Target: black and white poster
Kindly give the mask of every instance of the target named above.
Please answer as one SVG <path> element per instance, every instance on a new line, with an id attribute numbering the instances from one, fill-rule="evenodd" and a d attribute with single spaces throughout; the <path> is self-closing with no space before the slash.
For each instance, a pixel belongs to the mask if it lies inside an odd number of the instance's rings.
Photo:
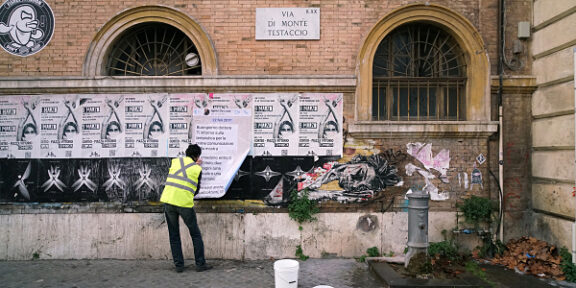
<path id="1" fill-rule="evenodd" d="M 192 134 L 192 114 L 194 107 L 194 99 L 203 99 L 206 94 L 170 94 L 169 105 L 170 105 L 169 114 L 169 129 L 168 156 L 171 157 L 183 156 L 188 145 L 191 144 Z"/>
<path id="2" fill-rule="evenodd" d="M 51 97 L 40 97 L 40 125 L 41 129 L 40 138 L 40 153 L 42 158 L 78 158 L 82 156 L 81 151 L 80 120 L 79 116 L 81 103 L 80 98 L 76 95 L 71 94 L 67 95 L 54 95 Z"/>
<path id="3" fill-rule="evenodd" d="M 168 94 L 149 94 L 137 96 L 133 95 L 124 97 L 125 105 L 125 118 L 126 124 L 125 143 L 126 141 L 125 155 L 129 157 L 164 157 L 167 155 L 169 134 L 167 130 L 169 118 L 169 103 L 167 102 L 169 98 Z"/>
<path id="4" fill-rule="evenodd" d="M 254 119 L 253 156 L 289 156 L 298 155 L 298 122 L 299 124 L 298 102 L 299 98 L 297 93 L 276 93 L 272 94 L 257 94 L 254 98 Z"/>
<path id="5" fill-rule="evenodd" d="M 107 158 L 124 157 L 125 145 L 124 147 L 125 132 L 127 128 L 124 115 L 125 110 L 124 101 L 125 96 L 120 94 L 106 94 L 102 95 L 95 95 L 89 98 L 83 109 L 83 151 L 84 157 L 97 158 Z"/>
<path id="6" fill-rule="evenodd" d="M 343 111 L 342 98 L 342 94 L 313 94 L 307 93 L 300 96 L 299 107 L 299 126 L 300 130 L 299 139 L 299 155 L 320 155 L 325 156 L 338 155 L 342 155 L 343 140 L 342 125 L 342 115 Z"/>
<path id="7" fill-rule="evenodd" d="M 34 147 L 37 143 L 36 139 L 39 133 L 38 119 L 39 119 L 38 99 L 27 96 L 8 96 L 0 99 L 0 157 L 5 158 L 27 158 L 36 157 L 39 155 L 33 155 Z"/>

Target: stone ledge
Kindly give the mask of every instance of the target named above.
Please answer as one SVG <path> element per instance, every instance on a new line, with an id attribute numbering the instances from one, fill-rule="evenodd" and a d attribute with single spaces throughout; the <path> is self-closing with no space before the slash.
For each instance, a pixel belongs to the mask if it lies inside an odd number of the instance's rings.
<path id="1" fill-rule="evenodd" d="M 382 121 L 359 121 L 348 126 L 348 132 L 351 137 L 356 138 L 388 138 L 411 137 L 449 138 L 485 138 L 489 137 L 498 131 L 498 121 L 484 121 L 480 122 L 472 121 Z"/>
<path id="2" fill-rule="evenodd" d="M 424 279 L 418 279 L 406 278 L 399 274 L 385 262 L 379 262 L 370 260 L 368 263 L 370 270 L 376 274 L 389 288 L 404 287 L 487 287 L 483 281 L 473 276 L 467 276 L 460 279 L 445 280 L 439 279 L 432 279 L 428 280 Z"/>
<path id="3" fill-rule="evenodd" d="M 0 77 L 0 93 L 5 94 L 40 93 L 117 93 L 129 91 L 133 93 L 140 92 L 144 93 L 161 92 L 192 92 L 196 93 L 209 92 L 225 93 L 242 92 L 248 93 L 288 91 L 295 92 L 354 92 L 356 85 L 356 78 L 352 75 L 311 75 L 277 76 L 254 75 L 252 76 L 211 76 L 189 77 L 83 77 L 29 77 L 25 78 L 15 77 Z"/>

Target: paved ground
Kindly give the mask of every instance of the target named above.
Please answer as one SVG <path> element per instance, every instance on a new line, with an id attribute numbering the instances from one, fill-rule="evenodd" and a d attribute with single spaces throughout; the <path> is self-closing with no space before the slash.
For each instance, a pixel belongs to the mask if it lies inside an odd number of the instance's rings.
<path id="1" fill-rule="evenodd" d="M 195 272 L 193 263 L 182 273 L 174 272 L 171 261 L 167 260 L 32 260 L 30 261 L 0 261 L 0 287 L 9 288 L 47 287 L 70 288 L 96 287 L 100 288 L 141 287 L 191 287 L 214 288 L 275 288 L 274 260 L 255 261 L 209 260 L 215 269 L 203 272 Z M 305 261 L 299 261 L 298 288 L 310 288 L 320 285 L 329 285 L 336 288 L 371 288 L 384 287 L 382 282 L 370 272 L 366 263 L 359 263 L 352 259 L 309 259 Z"/>
<path id="2" fill-rule="evenodd" d="M 108 288 L 137 287 L 190 287 L 213 288 L 275 288 L 274 260 L 243 261 L 229 260 L 208 260 L 215 268 L 204 272 L 195 272 L 193 263 L 182 273 L 176 273 L 170 260 L 32 260 L 28 261 L 0 261 L 0 288 L 38 288 L 42 287 L 79 288 L 103 287 Z M 311 288 L 321 285 L 327 285 L 337 288 L 380 288 L 386 286 L 375 272 L 371 272 L 367 263 L 359 263 L 353 259 L 309 259 L 305 261 L 299 261 L 298 288 Z M 493 284 L 486 287 L 507 288 L 531 288 L 564 287 L 576 288 L 576 284 L 562 281 L 553 281 L 520 274 L 493 265 L 482 265 L 486 270 L 488 280 Z M 188 264 L 194 261 L 188 259 Z"/>

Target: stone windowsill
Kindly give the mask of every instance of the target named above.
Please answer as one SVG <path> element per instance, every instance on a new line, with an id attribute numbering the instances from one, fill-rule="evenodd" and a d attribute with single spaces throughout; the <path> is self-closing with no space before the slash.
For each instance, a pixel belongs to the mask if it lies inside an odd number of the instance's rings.
<path id="1" fill-rule="evenodd" d="M 348 125 L 348 135 L 354 138 L 387 138 L 410 137 L 445 138 L 485 138 L 490 136 L 497 132 L 499 123 L 496 121 L 359 121 Z"/>

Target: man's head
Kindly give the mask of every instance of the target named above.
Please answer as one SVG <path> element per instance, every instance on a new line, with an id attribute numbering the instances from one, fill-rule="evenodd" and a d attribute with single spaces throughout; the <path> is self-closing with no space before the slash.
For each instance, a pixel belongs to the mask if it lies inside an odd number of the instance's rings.
<path id="1" fill-rule="evenodd" d="M 201 153 L 201 147 L 196 144 L 190 144 L 186 150 L 185 152 L 187 157 L 189 157 L 193 159 L 195 161 L 200 157 Z"/>

